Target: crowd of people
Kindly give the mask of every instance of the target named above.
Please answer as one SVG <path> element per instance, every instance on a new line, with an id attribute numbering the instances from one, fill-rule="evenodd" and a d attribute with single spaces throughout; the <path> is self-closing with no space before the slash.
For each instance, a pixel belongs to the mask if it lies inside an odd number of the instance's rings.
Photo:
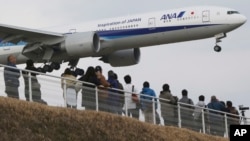
<path id="1" fill-rule="evenodd" d="M 61 76 L 61 86 L 64 92 L 63 96 L 66 101 L 67 89 L 73 89 L 75 92 L 73 97 L 77 98 L 77 93 L 81 93 L 82 97 L 81 106 L 88 110 L 94 110 L 99 109 L 100 111 L 104 111 L 122 115 L 123 114 L 139 119 L 140 110 L 143 112 L 146 122 L 153 123 L 153 116 L 154 114 L 156 124 L 161 124 L 160 115 L 157 110 L 160 104 L 161 115 L 165 125 L 169 125 L 178 126 L 179 121 L 178 116 L 177 104 L 181 105 L 180 114 L 182 127 L 188 128 L 198 131 L 203 131 L 202 121 L 207 122 L 209 126 L 206 126 L 206 131 L 208 127 L 211 134 L 223 136 L 224 132 L 223 128 L 225 123 L 223 121 L 224 116 L 217 112 L 220 111 L 230 113 L 229 117 L 231 117 L 228 121 L 229 124 L 239 124 L 239 119 L 238 117 L 239 113 L 233 105 L 231 101 L 224 102 L 217 99 L 216 96 L 211 96 L 211 100 L 207 105 L 205 102 L 205 96 L 201 94 L 198 98 L 198 101 L 195 105 L 192 99 L 188 97 L 188 91 L 185 89 L 182 90 L 182 96 L 180 99 L 172 94 L 168 84 L 163 84 L 159 97 L 159 102 L 154 90 L 150 87 L 150 83 L 146 81 L 142 84 L 142 88 L 140 91 L 132 82 L 132 77 L 128 74 L 123 77 L 125 84 L 124 86 L 119 82 L 117 74 L 112 70 L 108 71 L 108 78 L 105 77 L 101 66 L 89 66 L 84 74 L 79 79 L 77 76 L 70 68 L 66 68 L 64 72 Z M 16 98 L 19 99 L 18 86 L 19 88 L 19 78 L 21 73 L 23 74 L 25 85 L 25 96 L 27 101 L 33 100 L 40 103 L 47 104 L 41 97 L 40 85 L 36 77 L 37 73 L 29 73 L 25 71 L 21 72 L 17 69 L 16 69 L 16 60 L 15 56 L 11 55 L 7 58 L 9 64 L 6 64 L 12 68 L 5 67 L 4 72 L 4 78 L 6 87 L 5 91 L 8 97 Z M 34 65 L 33 60 L 27 60 L 25 69 L 33 71 L 39 71 Z M 68 107 L 76 108 L 76 104 L 74 105 L 67 104 Z M 30 91 L 32 91 L 32 99 L 30 96 Z M 202 116 L 204 112 L 210 113 Z M 96 99 L 98 99 L 98 105 L 96 105 Z M 195 124 L 196 129 L 192 129 Z M 31 84 L 29 79 L 31 75 Z M 218 125 L 214 126 L 216 122 Z"/>

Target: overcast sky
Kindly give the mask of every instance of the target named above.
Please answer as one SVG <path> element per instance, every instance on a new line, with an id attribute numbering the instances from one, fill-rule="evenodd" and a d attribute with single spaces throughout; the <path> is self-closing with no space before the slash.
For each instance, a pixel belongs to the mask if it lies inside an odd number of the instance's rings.
<path id="1" fill-rule="evenodd" d="M 241 27 L 227 34 L 228 37 L 223 39 L 221 44 L 222 52 L 218 53 L 214 52 L 213 48 L 215 44 L 215 38 L 178 43 L 150 47 L 141 49 L 141 59 L 139 64 L 134 66 L 114 68 L 109 65 L 99 61 L 95 58 L 89 58 L 81 59 L 78 66 L 84 69 L 91 65 L 95 66 L 100 65 L 103 67 L 105 75 L 108 70 L 114 70 L 118 75 L 120 81 L 124 84 L 123 76 L 127 74 L 131 75 L 134 83 L 138 89 L 142 89 L 142 83 L 146 80 L 150 82 L 152 88 L 159 94 L 163 84 L 167 82 L 170 86 L 172 93 L 180 98 L 182 89 L 187 89 L 189 92 L 189 96 L 196 104 L 199 95 L 203 94 L 206 98 L 206 103 L 209 103 L 211 95 L 216 95 L 218 99 L 223 101 L 232 100 L 234 105 L 238 108 L 238 105 L 250 106 L 250 46 L 250 28 L 249 21 Z M 249 0 L 204 0 L 200 1 L 196 0 L 176 0 L 172 1 L 152 0 L 73 0 L 55 0 L 51 1 L 37 0 L 8 0 L 0 4 L 0 23 L 31 28 L 42 29 L 47 29 L 65 25 L 82 23 L 94 20 L 141 13 L 157 11 L 188 6 L 207 5 L 213 5 L 233 8 L 245 15 L 249 20 L 250 15 L 249 10 Z M 58 72 L 54 72 L 55 75 L 60 75 L 64 68 Z M 246 111 L 246 115 L 250 118 L 250 111 Z"/>

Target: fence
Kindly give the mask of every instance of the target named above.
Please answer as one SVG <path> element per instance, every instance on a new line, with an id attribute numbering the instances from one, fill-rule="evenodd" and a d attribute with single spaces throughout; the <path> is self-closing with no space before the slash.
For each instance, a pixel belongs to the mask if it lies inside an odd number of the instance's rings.
<path id="1" fill-rule="evenodd" d="M 155 124 L 176 126 L 182 128 L 187 128 L 202 133 L 228 137 L 229 129 L 229 124 L 247 124 L 250 119 L 239 115 L 239 116 L 223 112 L 182 103 L 172 104 L 166 99 L 152 98 L 148 98 L 153 100 L 140 99 L 140 103 L 135 104 L 135 109 L 131 109 L 130 105 L 132 101 L 131 96 L 131 92 L 128 92 L 116 89 L 110 89 L 101 87 L 97 87 L 90 83 L 72 80 L 42 73 L 8 67 L 9 66 L 0 65 L 0 96 L 7 96 L 4 89 L 6 89 L 3 74 L 14 77 L 18 77 L 20 74 L 19 80 L 20 84 L 19 88 L 11 85 L 8 89 L 13 90 L 17 89 L 20 95 L 12 95 L 12 97 L 22 100 L 37 102 L 51 106 L 68 107 L 75 108 L 81 110 L 92 110 L 101 111 L 132 117 L 142 121 L 149 122 Z M 17 71 L 19 73 L 8 72 L 4 71 L 4 67 Z M 74 85 L 71 86 L 67 81 L 75 81 Z M 143 94 L 137 94 L 139 98 Z M 198 113 L 194 111 L 199 111 Z"/>

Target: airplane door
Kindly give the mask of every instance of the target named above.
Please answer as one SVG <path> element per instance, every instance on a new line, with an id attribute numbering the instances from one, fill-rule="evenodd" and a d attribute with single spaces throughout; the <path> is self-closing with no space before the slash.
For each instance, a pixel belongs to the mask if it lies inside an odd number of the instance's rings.
<path id="1" fill-rule="evenodd" d="M 202 22 L 210 22 L 210 11 L 208 10 L 204 11 L 202 13 Z"/>
<path id="2" fill-rule="evenodd" d="M 148 21 L 148 26 L 150 30 L 151 30 L 155 29 L 156 23 L 155 22 L 155 18 L 149 18 Z"/>

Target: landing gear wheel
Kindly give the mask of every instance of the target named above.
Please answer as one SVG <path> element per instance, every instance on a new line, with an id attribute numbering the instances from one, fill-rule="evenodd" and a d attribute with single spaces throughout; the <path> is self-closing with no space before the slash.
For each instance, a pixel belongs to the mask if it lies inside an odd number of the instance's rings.
<path id="1" fill-rule="evenodd" d="M 222 50 L 220 46 L 216 45 L 214 48 L 214 51 L 219 52 Z"/>
<path id="2" fill-rule="evenodd" d="M 49 65 L 44 65 L 43 69 L 44 69 L 45 72 L 52 72 L 53 70 L 53 68 Z"/>
<path id="3" fill-rule="evenodd" d="M 84 74 L 84 70 L 79 68 L 76 68 L 75 71 L 76 74 L 82 76 Z"/>
<path id="4" fill-rule="evenodd" d="M 54 69 L 57 70 L 61 69 L 60 68 L 60 64 L 58 63 L 52 62 L 50 66 Z"/>

